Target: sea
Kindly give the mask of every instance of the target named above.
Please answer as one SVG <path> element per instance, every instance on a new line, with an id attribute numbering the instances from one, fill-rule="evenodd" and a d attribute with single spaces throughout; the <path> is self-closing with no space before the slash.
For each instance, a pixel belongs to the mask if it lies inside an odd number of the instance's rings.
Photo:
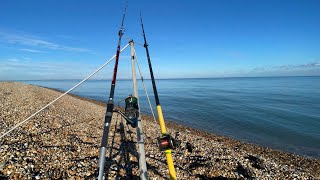
<path id="1" fill-rule="evenodd" d="M 159 96 L 165 119 L 171 121 L 212 133 L 225 136 L 266 147 L 280 150 L 314 158 L 320 159 L 320 77 L 243 77 L 241 78 L 214 78 L 180 79 L 160 79 L 156 81 Z M 70 93 L 103 102 L 107 102 L 109 97 L 111 82 L 110 80 L 89 80 Z M 22 81 L 25 83 L 56 89 L 62 91 L 66 91 L 81 81 L 79 80 L 35 80 L 31 81 Z M 115 104 L 129 95 L 133 93 L 133 85 L 131 80 L 117 80 L 115 92 Z M 142 83 L 138 80 L 140 108 L 143 113 L 151 115 L 151 112 Z M 155 107 L 152 85 L 150 80 L 145 80 L 145 84 L 153 107 Z"/>

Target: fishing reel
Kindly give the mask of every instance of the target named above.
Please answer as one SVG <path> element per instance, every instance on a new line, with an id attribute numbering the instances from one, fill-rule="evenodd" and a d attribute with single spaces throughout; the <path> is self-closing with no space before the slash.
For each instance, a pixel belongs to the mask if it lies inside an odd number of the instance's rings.
<path id="1" fill-rule="evenodd" d="M 138 99 L 135 97 L 131 95 L 128 96 L 128 97 L 122 100 L 118 103 L 118 107 L 114 109 L 113 108 L 113 112 L 117 112 L 118 113 L 126 120 L 127 124 L 129 124 L 134 128 L 136 128 L 138 124 L 139 112 Z M 123 110 L 120 105 L 121 101 L 122 102 L 125 101 L 125 109 Z"/>
<path id="2" fill-rule="evenodd" d="M 132 127 L 137 127 L 138 118 L 139 116 L 139 112 L 138 99 L 135 97 L 131 95 L 129 95 L 125 100 L 125 113 L 124 113 L 130 121 L 129 121 Z"/>
<path id="3" fill-rule="evenodd" d="M 166 135 L 162 135 L 162 137 L 159 137 L 157 138 L 159 147 L 161 151 L 164 151 L 170 149 L 174 149 L 173 138 L 168 134 L 164 134 Z"/>

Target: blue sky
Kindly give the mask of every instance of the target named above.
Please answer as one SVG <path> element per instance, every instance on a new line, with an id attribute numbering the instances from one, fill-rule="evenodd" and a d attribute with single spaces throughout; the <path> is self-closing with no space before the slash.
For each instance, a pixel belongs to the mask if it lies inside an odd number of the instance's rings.
<path id="1" fill-rule="evenodd" d="M 137 42 L 143 42 L 138 14 L 142 11 L 148 41 L 156 77 L 161 78 L 221 77 L 247 76 L 320 75 L 320 0 L 236 0 L 162 1 L 130 1 L 125 22 L 125 36 L 133 39 Z M 0 12 L 0 80 L 47 79 L 80 79 L 85 77 L 115 54 L 118 37 L 118 32 L 125 1 L 117 1 L 49 0 L 45 1 L 39 0 L 18 1 L 14 0 L 1 0 Z M 119 78 L 130 78 L 130 50 L 128 49 L 120 55 Z M 144 49 L 136 44 L 137 53 L 146 78 L 148 73 Z M 93 79 L 112 79 L 113 62 Z M 123 38 L 122 47 L 129 41 Z"/>

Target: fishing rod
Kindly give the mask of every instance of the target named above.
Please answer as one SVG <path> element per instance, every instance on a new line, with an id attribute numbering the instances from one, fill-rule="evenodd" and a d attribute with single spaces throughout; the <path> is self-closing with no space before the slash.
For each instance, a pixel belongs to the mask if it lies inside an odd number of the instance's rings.
<path id="1" fill-rule="evenodd" d="M 141 12 L 140 14 L 140 18 L 144 41 L 144 46 L 146 50 L 147 58 L 151 77 L 156 104 L 161 133 L 161 137 L 158 138 L 158 141 L 160 150 L 164 151 L 166 155 L 167 163 L 171 180 L 175 180 L 177 179 L 172 156 L 172 151 L 173 147 L 172 138 L 167 132 L 166 130 L 165 123 L 160 103 L 157 90 L 153 72 L 151 61 L 149 53 L 148 46 L 146 39 L 146 37 L 142 20 Z"/>
<path id="2" fill-rule="evenodd" d="M 128 0 L 127 0 L 123 14 L 122 20 L 120 28 L 118 35 L 119 35 L 118 44 L 116 54 L 116 58 L 111 85 L 111 88 L 109 98 L 107 105 L 107 107 L 104 124 L 104 128 L 101 145 L 100 150 L 99 160 L 98 167 L 98 180 L 102 180 L 103 178 L 106 152 L 106 148 L 108 141 L 108 136 L 111 122 L 113 113 L 114 103 L 113 99 L 114 97 L 115 86 L 117 77 L 118 64 L 120 51 L 121 40 L 123 33 L 123 26 L 127 8 L 128 4 Z"/>

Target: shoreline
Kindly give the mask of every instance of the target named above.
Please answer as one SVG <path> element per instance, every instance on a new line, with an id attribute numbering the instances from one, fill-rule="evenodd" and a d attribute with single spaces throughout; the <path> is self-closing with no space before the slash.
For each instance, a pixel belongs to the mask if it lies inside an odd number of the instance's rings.
<path id="1" fill-rule="evenodd" d="M 190 126 L 177 123 L 171 120 L 166 119 L 166 126 L 169 128 L 175 128 L 181 130 L 179 131 L 187 130 L 191 132 L 195 132 L 198 135 L 209 138 L 219 138 L 230 141 L 230 142 L 235 143 L 243 144 L 245 145 L 252 146 L 252 149 L 259 149 L 261 152 L 261 149 L 267 149 L 268 152 L 274 154 L 286 154 L 286 157 L 287 155 L 289 159 L 294 159 L 298 157 L 298 159 L 303 158 L 301 159 L 320 160 L 314 157 L 306 156 L 301 155 L 285 151 L 279 149 L 275 149 L 268 147 L 248 142 L 241 140 L 235 139 L 231 137 L 216 134 L 203 130 L 195 128 Z M 104 103 L 100 101 L 84 97 L 70 93 L 70 95 L 76 98 L 96 104 L 100 106 L 106 107 L 106 103 Z M 149 115 L 143 114 L 142 115 L 142 119 L 146 118 L 152 121 L 153 117 Z M 44 88 L 50 89 L 61 93 L 65 93 L 63 91 L 56 89 L 51 88 L 43 87 Z"/>
<path id="2" fill-rule="evenodd" d="M 71 94 L 69 94 L 44 111 L 45 115 L 37 115 L 33 121 L 24 125 L 19 131 L 8 136 L 5 140 L 1 140 L 0 153 L 0 177 L 8 177 L 15 179 L 26 177 L 63 178 L 77 177 L 93 179 L 101 138 L 101 120 L 104 116 L 106 104 L 98 101 Z M 316 179 L 320 178 L 320 160 L 268 148 L 207 132 L 170 121 L 166 121 L 168 130 L 180 143 L 173 153 L 179 179 L 244 178 L 272 179 L 277 178 L 307 178 Z M 5 83 L 0 81 L 0 96 L 2 103 L 0 118 L 9 125 L 13 125 L 17 117 L 25 117 L 32 112 L 51 101 L 52 97 L 60 95 L 61 91 L 53 89 L 14 82 Z M 109 141 L 113 138 L 114 146 L 110 153 L 114 159 L 108 166 L 110 169 L 109 173 L 110 177 L 127 177 L 125 165 L 131 162 L 133 175 L 138 175 L 135 141 L 135 130 L 122 123 L 121 118 L 115 115 Z M 168 176 L 164 155 L 157 149 L 156 140 L 160 131 L 153 118 L 147 115 L 142 115 L 143 128 L 145 135 L 145 144 L 149 178 L 164 178 Z M 19 170 L 20 166 L 27 166 L 25 175 Z M 60 165 L 54 165 L 55 159 L 64 162 Z M 126 161 L 122 158 L 128 156 L 130 160 Z M 45 156 L 49 156 L 54 160 L 48 160 Z M 23 159 L 27 157 L 33 160 Z M 187 143 L 192 147 L 188 148 Z M 27 149 L 23 147 L 27 144 Z"/>
<path id="3" fill-rule="evenodd" d="M 302 155 L 275 148 L 270 147 L 257 144 L 250 142 L 248 142 L 244 140 L 236 139 L 232 137 L 216 134 L 212 132 L 207 131 L 203 129 L 199 129 L 185 124 L 180 124 L 172 120 L 166 118 L 165 121 L 166 125 L 170 128 L 172 127 L 181 129 L 186 128 L 190 130 L 188 131 L 195 131 L 199 133 L 201 135 L 210 137 L 210 135 L 214 137 L 220 137 L 245 144 L 264 148 L 269 149 L 276 152 L 296 156 L 300 156 L 298 157 L 305 158 L 315 160 L 320 160 L 320 159 L 315 157 L 304 155 Z M 106 107 L 106 103 L 96 100 L 80 96 L 72 93 L 67 94 L 71 96 L 88 102 L 93 103 L 100 106 Z M 60 93 L 64 93 L 65 92 L 58 89 L 45 87 L 43 86 L 37 86 L 44 88 L 55 91 Z M 151 120 L 153 119 L 152 116 L 147 114 L 141 113 L 142 116 Z"/>

